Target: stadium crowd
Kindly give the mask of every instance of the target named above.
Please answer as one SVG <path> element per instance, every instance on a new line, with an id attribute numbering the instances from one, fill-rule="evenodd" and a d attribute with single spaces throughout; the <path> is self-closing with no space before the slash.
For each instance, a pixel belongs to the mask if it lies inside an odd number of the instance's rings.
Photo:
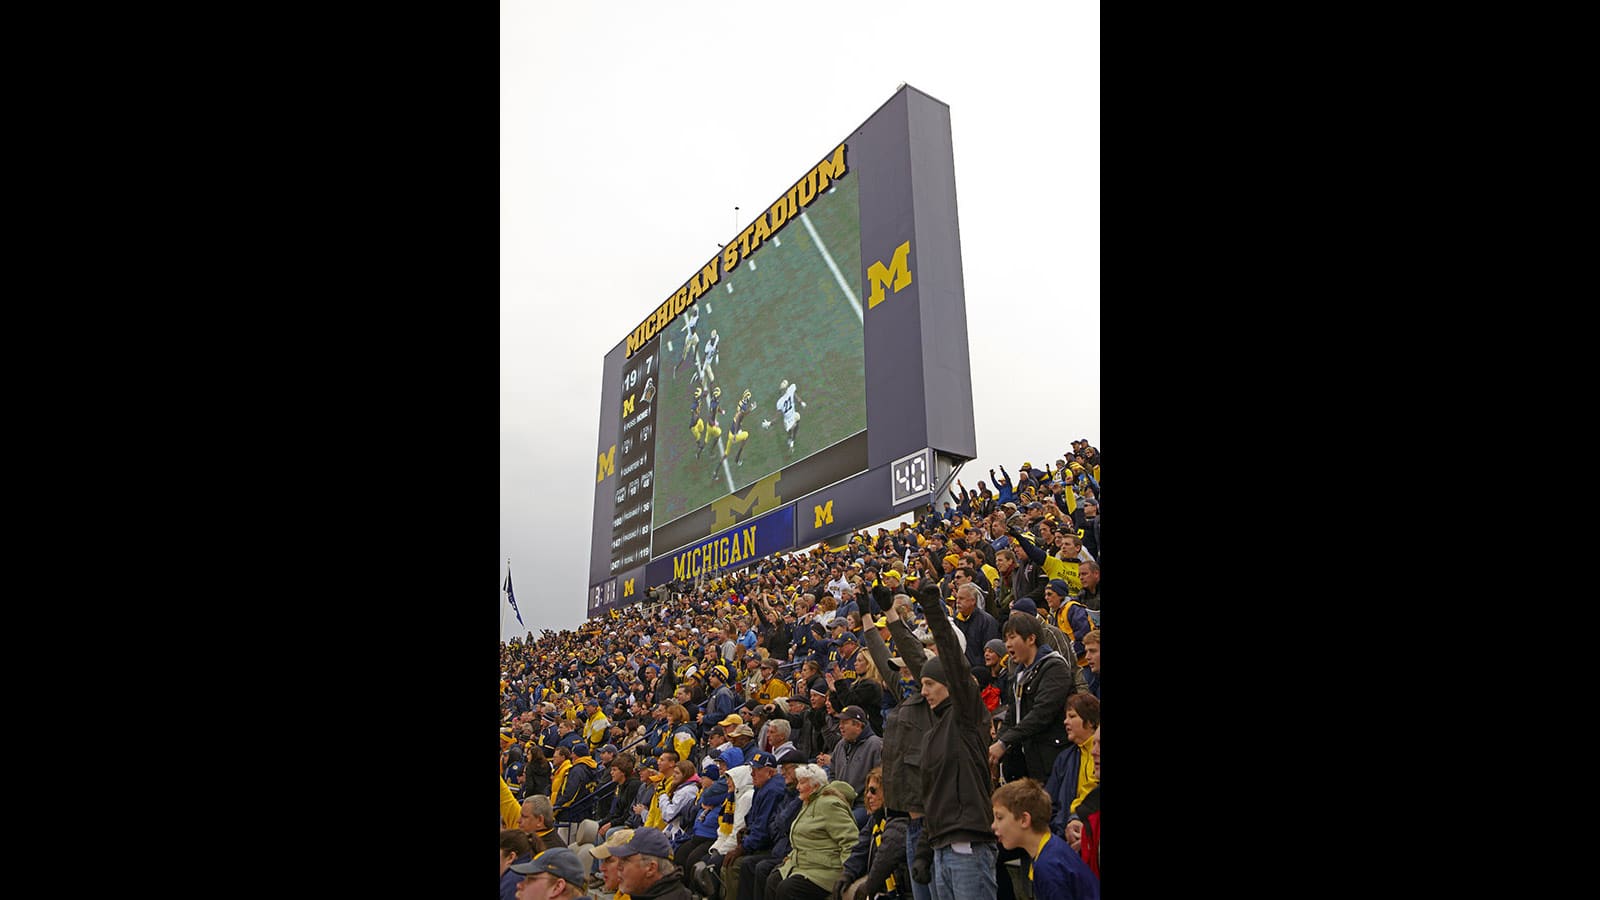
<path id="1" fill-rule="evenodd" d="M 917 522 L 852 534 L 844 545 L 778 555 L 708 580 L 662 586 L 647 601 L 591 619 L 576 629 L 501 643 L 501 898 L 657 900 L 1047 900 L 1099 897 L 1100 566 L 1099 451 L 1081 438 L 1051 466 L 993 471 L 971 491 L 958 479 L 940 510 L 927 509 Z"/>

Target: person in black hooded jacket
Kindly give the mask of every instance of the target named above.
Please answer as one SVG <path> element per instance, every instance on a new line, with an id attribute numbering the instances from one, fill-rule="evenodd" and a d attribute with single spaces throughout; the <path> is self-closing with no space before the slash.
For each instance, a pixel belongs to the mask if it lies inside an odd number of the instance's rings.
<path id="1" fill-rule="evenodd" d="M 923 578 L 916 590 L 939 654 L 924 665 L 922 672 L 922 692 L 934 712 L 932 729 L 924 736 L 921 757 L 925 813 L 913 865 L 913 879 L 932 886 L 935 900 L 970 900 L 996 897 L 997 846 L 992 830 L 991 792 L 986 737 L 990 718 L 935 582 Z"/>

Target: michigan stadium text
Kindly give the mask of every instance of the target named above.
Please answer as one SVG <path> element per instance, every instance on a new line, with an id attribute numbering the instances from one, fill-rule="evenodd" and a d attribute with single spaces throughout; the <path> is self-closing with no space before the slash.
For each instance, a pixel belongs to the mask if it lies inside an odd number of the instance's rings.
<path id="1" fill-rule="evenodd" d="M 836 180 L 846 174 L 846 145 L 840 143 L 829 157 L 823 159 L 749 226 L 726 245 L 720 254 L 709 261 L 692 278 L 669 297 L 627 337 L 625 354 L 630 357 L 659 333 L 690 305 L 719 283 L 721 276 L 733 271 L 741 261 L 748 259 L 768 240 L 809 206 Z"/>

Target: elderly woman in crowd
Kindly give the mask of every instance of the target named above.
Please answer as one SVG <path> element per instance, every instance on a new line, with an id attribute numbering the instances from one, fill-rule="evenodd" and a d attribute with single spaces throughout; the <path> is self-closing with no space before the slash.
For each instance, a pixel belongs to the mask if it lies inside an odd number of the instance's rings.
<path id="1" fill-rule="evenodd" d="M 851 811 L 856 792 L 844 781 L 830 781 L 825 769 L 812 763 L 796 767 L 797 789 L 802 801 L 801 809 L 790 828 L 790 851 L 783 861 L 768 877 L 766 896 L 772 900 L 824 900 L 829 897 L 857 840 L 858 831 Z"/>

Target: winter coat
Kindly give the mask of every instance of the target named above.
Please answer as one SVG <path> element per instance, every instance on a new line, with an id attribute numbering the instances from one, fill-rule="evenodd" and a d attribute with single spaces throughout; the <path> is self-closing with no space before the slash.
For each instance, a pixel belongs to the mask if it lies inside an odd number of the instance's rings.
<path id="1" fill-rule="evenodd" d="M 552 785 L 552 772 L 548 761 L 543 762 L 529 761 L 524 770 L 524 782 L 522 792 L 524 798 L 537 795 L 550 796 Z"/>
<path id="2" fill-rule="evenodd" d="M 1034 900 L 1100 900 L 1099 879 L 1064 839 L 1050 834 L 1037 859 L 1031 861 L 1031 877 Z"/>
<path id="3" fill-rule="evenodd" d="M 966 635 L 966 656 L 968 663 L 968 669 L 984 664 L 983 649 L 988 641 L 1000 637 L 999 625 L 994 618 L 981 608 L 981 602 L 979 607 L 975 608 L 971 616 L 965 620 L 957 619 L 953 623 Z"/>
<path id="4" fill-rule="evenodd" d="M 1067 698 L 1073 693 L 1072 677 L 1066 658 L 1046 646 L 1036 652 L 1041 656 L 1024 673 L 1018 691 L 1018 703 L 1007 704 L 999 739 L 1009 748 L 1019 747 L 1026 762 L 1026 777 L 1043 780 L 1048 778 L 1056 757 L 1069 744 L 1063 722 Z M 1008 780 L 1014 775 L 1007 770 Z M 1016 711 L 1020 703 L 1021 717 Z"/>
<path id="5" fill-rule="evenodd" d="M 936 591 L 922 591 L 922 605 L 949 681 L 949 697 L 935 710 L 932 725 L 922 738 L 922 791 L 926 808 L 917 856 L 931 856 L 931 851 L 964 841 L 985 845 L 994 843 L 987 737 L 989 714 L 983 704 L 966 658 L 952 629 L 953 625 Z"/>
<path id="6" fill-rule="evenodd" d="M 872 732 L 871 726 L 864 723 L 864 731 L 854 743 L 841 737 L 831 752 L 831 774 L 834 780 L 848 782 L 858 797 L 864 794 L 868 773 L 882 762 L 882 738 Z"/>
<path id="7" fill-rule="evenodd" d="M 723 802 L 727 797 L 727 791 L 719 785 L 703 793 L 699 799 L 699 806 L 692 832 L 694 838 L 715 839 L 718 835 L 719 818 Z"/>
<path id="8" fill-rule="evenodd" d="M 782 805 L 785 791 L 785 782 L 781 775 L 775 773 L 763 787 L 754 791 L 750 810 L 746 817 L 747 831 L 742 843 L 744 850 L 751 853 L 767 851 L 773 843 L 775 835 L 774 827 L 776 815 Z"/>
<path id="9" fill-rule="evenodd" d="M 891 816 L 874 826 L 873 848 L 870 853 L 866 888 L 866 896 L 885 893 L 905 898 L 912 896 L 911 879 L 906 861 L 909 817 Z"/>
<path id="10" fill-rule="evenodd" d="M 909 873 L 906 863 L 906 844 L 909 818 L 902 815 L 888 816 L 885 808 L 871 816 L 863 827 L 867 842 L 864 866 L 847 865 L 844 875 L 851 881 L 864 875 L 867 880 L 858 896 L 871 897 L 881 893 L 902 897 L 912 897 Z"/>
<path id="11" fill-rule="evenodd" d="M 786 857 L 790 850 L 790 830 L 803 806 L 803 802 L 795 788 L 786 788 L 785 795 L 781 800 L 771 822 L 771 828 L 774 838 L 770 854 L 773 859 L 781 860 Z"/>
<path id="12" fill-rule="evenodd" d="M 684 832 L 682 817 L 686 810 L 690 810 L 698 797 L 699 787 L 698 781 L 690 780 L 674 788 L 670 795 L 662 795 L 658 800 L 660 814 L 663 824 L 662 831 L 669 839 L 675 839 Z"/>
<path id="13" fill-rule="evenodd" d="M 740 707 L 740 699 L 729 686 L 723 685 L 717 689 L 713 695 L 707 708 L 705 720 L 708 726 L 712 723 L 720 721 Z"/>
<path id="14" fill-rule="evenodd" d="M 712 849 L 720 855 L 726 856 L 735 848 L 740 830 L 745 827 L 753 802 L 755 791 L 749 766 L 742 765 L 729 770 L 728 775 L 733 779 L 735 787 L 734 794 L 725 800 L 720 810 L 717 837 Z"/>
<path id="15" fill-rule="evenodd" d="M 507 829 L 513 829 L 519 827 L 521 810 L 521 805 L 502 776 L 501 780 L 500 805 L 500 811 L 502 826 Z"/>
<path id="16" fill-rule="evenodd" d="M 631 900 L 695 900 L 683 883 L 683 872 L 680 870 L 664 877 L 645 891 L 631 895 Z"/>
<path id="17" fill-rule="evenodd" d="M 837 681 L 835 689 L 832 694 L 832 700 L 835 709 L 842 710 L 849 705 L 860 705 L 866 713 L 873 732 L 881 734 L 883 726 L 882 715 L 883 696 L 884 692 L 882 685 L 869 678 L 859 677 L 849 681 Z M 878 671 L 891 671 L 886 668 Z"/>
<path id="18" fill-rule="evenodd" d="M 1079 805 L 1077 813 L 1083 817 L 1084 825 L 1079 847 L 1080 855 L 1098 879 L 1100 872 L 1100 857 L 1099 853 L 1100 835 L 1100 786 L 1098 784 Z"/>
<path id="19" fill-rule="evenodd" d="M 553 808 L 559 813 L 566 811 L 573 815 L 587 817 L 593 814 L 594 806 L 592 791 L 588 790 L 588 786 L 597 779 L 597 764 L 593 758 L 585 754 L 572 761 L 571 767 L 567 772 L 558 797 L 553 798 Z"/>
<path id="20" fill-rule="evenodd" d="M 921 777 L 922 739 L 932 728 L 933 713 L 920 693 L 913 693 L 891 709 L 885 717 L 881 753 L 884 770 L 884 802 L 887 809 L 921 813 L 924 808 Z M 894 621 L 888 625 L 897 651 L 915 676 L 920 678 L 926 652 L 904 621 Z M 876 629 L 869 629 L 866 635 L 868 646 L 881 670 L 889 672 L 887 649 Z"/>
<path id="21" fill-rule="evenodd" d="M 824 890 L 831 892 L 841 873 L 843 865 L 857 842 L 858 834 L 851 811 L 856 795 L 854 789 L 846 782 L 835 780 L 817 791 L 808 803 L 804 803 L 790 830 L 790 850 L 778 869 L 783 879 L 798 874 Z"/>
<path id="22" fill-rule="evenodd" d="M 1081 797 L 1086 800 L 1091 788 L 1098 785 L 1098 779 L 1092 779 L 1088 784 L 1080 781 L 1083 765 L 1083 753 L 1088 752 L 1077 745 L 1069 743 L 1056 759 L 1045 787 L 1052 800 L 1051 832 L 1064 837 L 1066 824 L 1069 820 L 1083 818 L 1071 808 Z"/>
<path id="23" fill-rule="evenodd" d="M 629 818 L 633 815 L 632 806 L 636 801 L 639 790 L 640 782 L 637 775 L 631 775 L 613 794 L 610 802 L 605 808 L 603 817 L 599 820 L 603 823 L 609 822 L 612 827 L 623 827 L 627 825 Z"/>
<path id="24" fill-rule="evenodd" d="M 646 807 L 647 813 L 652 809 L 655 792 L 655 784 L 639 779 L 628 808 L 629 814 L 625 824 L 627 828 L 634 829 L 641 827 L 645 824 L 645 814 L 633 812 L 632 806 L 637 805 Z"/>

